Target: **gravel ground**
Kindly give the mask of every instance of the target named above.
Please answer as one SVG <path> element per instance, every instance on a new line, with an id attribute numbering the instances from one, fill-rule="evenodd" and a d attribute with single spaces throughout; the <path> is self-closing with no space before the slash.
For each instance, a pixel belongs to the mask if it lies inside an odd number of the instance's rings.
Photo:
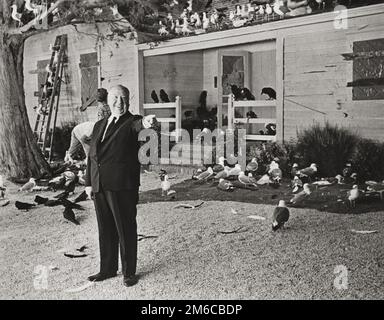
<path id="1" fill-rule="evenodd" d="M 205 202 L 199 209 L 173 209 L 175 205 L 181 203 L 200 204 L 198 199 L 183 201 L 182 193 L 177 193 L 177 200 L 166 202 L 154 202 L 159 196 L 159 182 L 156 176 L 143 174 L 141 192 L 145 202 L 138 205 L 138 234 L 158 237 L 144 239 L 139 242 L 138 267 L 139 283 L 130 289 L 122 286 L 122 275 L 94 285 L 78 293 L 65 293 L 66 289 L 77 288 L 88 283 L 87 276 L 98 271 L 98 237 L 95 213 L 91 201 L 83 202 L 86 211 L 75 211 L 81 224 L 77 226 L 63 219 L 61 207 L 49 208 L 40 206 L 27 212 L 18 211 L 13 203 L 16 199 L 33 202 L 35 194 L 17 194 L 17 186 L 8 183 L 10 203 L 7 207 L 0 207 L 0 299 L 238 299 L 384 299 L 384 228 L 384 211 L 359 214 L 338 214 L 309 209 L 290 208 L 291 217 L 286 229 L 273 233 L 270 228 L 270 217 L 274 207 L 270 204 L 260 204 L 213 199 Z M 333 272 L 340 264 L 348 269 L 348 289 L 335 289 L 334 282 L 338 275 Z M 86 258 L 71 259 L 64 256 L 63 251 L 74 251 L 84 245 L 88 245 Z M 39 270 L 43 270 L 47 276 L 47 286 L 39 288 Z M 378 230 L 373 234 L 354 234 L 351 230 Z M 252 220 L 247 215 L 262 215 L 266 220 Z M 175 184 L 182 182 L 185 177 L 181 176 L 171 182 Z M 241 228 L 237 233 L 224 234 L 220 231 L 232 231 Z M 56 270 L 50 270 L 48 266 L 55 266 Z M 44 196 L 53 196 L 49 191 Z"/>

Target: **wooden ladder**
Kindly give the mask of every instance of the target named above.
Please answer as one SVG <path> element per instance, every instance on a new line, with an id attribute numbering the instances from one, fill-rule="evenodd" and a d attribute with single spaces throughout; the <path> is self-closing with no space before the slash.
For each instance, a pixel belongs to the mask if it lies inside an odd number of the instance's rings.
<path id="1" fill-rule="evenodd" d="M 67 35 L 61 35 L 56 37 L 54 46 L 52 48 L 52 52 L 49 65 L 46 68 L 47 74 L 45 81 L 41 86 L 39 96 L 40 103 L 39 104 L 38 113 L 35 124 L 34 131 L 37 138 L 37 142 L 43 154 L 50 163 L 52 155 L 52 148 L 56 124 L 58 111 L 61 87 L 63 76 L 64 65 L 66 62 Z"/>

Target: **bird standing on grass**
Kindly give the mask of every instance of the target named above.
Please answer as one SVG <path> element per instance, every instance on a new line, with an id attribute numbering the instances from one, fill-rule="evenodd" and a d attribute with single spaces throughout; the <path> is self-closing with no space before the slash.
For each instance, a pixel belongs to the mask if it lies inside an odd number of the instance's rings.
<path id="1" fill-rule="evenodd" d="M 353 185 L 352 189 L 348 192 L 348 199 L 351 207 L 354 208 L 356 207 L 356 200 L 359 198 L 360 194 L 358 187 L 358 185 Z"/>
<path id="2" fill-rule="evenodd" d="M 225 166 L 224 168 L 225 169 L 221 171 L 216 174 L 214 178 L 217 179 L 222 179 L 222 178 L 224 179 L 228 177 L 229 173 L 229 167 Z"/>
<path id="3" fill-rule="evenodd" d="M 171 185 L 169 181 L 168 180 L 168 176 L 166 173 L 163 177 L 163 180 L 161 182 L 162 196 L 166 196 L 168 193 L 170 189 Z"/>
<path id="4" fill-rule="evenodd" d="M 206 180 L 211 177 L 214 173 L 212 167 L 207 167 L 209 168 L 205 171 L 201 173 L 194 178 L 197 180 Z"/>
<path id="5" fill-rule="evenodd" d="M 233 191 L 235 188 L 231 182 L 222 178 L 219 181 L 217 188 L 224 191 Z"/>
<path id="6" fill-rule="evenodd" d="M 298 170 L 297 174 L 298 174 L 300 178 L 302 178 L 304 177 L 309 179 L 310 181 L 316 174 L 318 170 L 317 167 L 318 166 L 314 163 L 312 163 L 309 167 L 299 170 Z"/>
<path id="7" fill-rule="evenodd" d="M 293 205 L 297 205 L 302 203 L 304 200 L 310 196 L 311 192 L 310 188 L 308 183 L 305 183 L 303 187 L 303 190 L 295 195 L 290 201 L 289 203 Z"/>
<path id="8" fill-rule="evenodd" d="M 255 181 L 251 175 L 251 177 L 244 175 L 246 174 L 242 171 L 241 171 L 238 176 L 238 181 L 244 185 L 245 187 L 250 186 L 258 187 Z"/>
<path id="9" fill-rule="evenodd" d="M 230 169 L 228 173 L 228 176 L 238 176 L 242 170 L 241 166 L 240 164 L 236 164 L 235 167 Z"/>
<path id="10" fill-rule="evenodd" d="M 256 173 L 258 169 L 258 163 L 256 158 L 252 158 L 251 162 L 248 163 L 246 167 L 246 172 Z"/>
<path id="11" fill-rule="evenodd" d="M 283 227 L 286 222 L 288 221 L 290 214 L 288 208 L 287 208 L 284 200 L 280 200 L 278 205 L 274 210 L 272 219 L 272 230 L 275 231 Z"/>
<path id="12" fill-rule="evenodd" d="M 224 170 L 224 168 L 225 158 L 221 156 L 220 158 L 219 156 L 218 163 L 213 166 L 213 171 L 214 173 L 218 173 Z"/>

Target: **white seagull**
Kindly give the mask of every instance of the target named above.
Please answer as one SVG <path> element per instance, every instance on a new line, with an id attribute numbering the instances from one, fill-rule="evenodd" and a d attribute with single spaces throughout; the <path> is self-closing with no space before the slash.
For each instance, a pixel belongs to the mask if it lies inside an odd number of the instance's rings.
<path id="1" fill-rule="evenodd" d="M 197 176 L 196 177 L 197 180 L 206 180 L 212 176 L 214 172 L 213 171 L 212 167 L 207 167 L 209 168 L 205 171 L 201 173 Z"/>
<path id="2" fill-rule="evenodd" d="M 356 200 L 359 198 L 360 194 L 358 187 L 358 185 L 353 185 L 352 189 L 348 192 L 348 199 L 350 204 L 352 208 L 355 208 L 356 204 Z"/>
<path id="3" fill-rule="evenodd" d="M 306 198 L 310 196 L 311 192 L 310 188 L 309 187 L 308 183 L 305 183 L 303 187 L 303 191 L 302 191 L 298 193 L 290 200 L 290 204 L 296 205 L 302 203 Z"/>
<path id="4" fill-rule="evenodd" d="M 168 180 L 168 176 L 169 175 L 165 174 L 162 181 L 161 182 L 162 196 L 166 196 L 167 195 L 169 190 L 170 190 L 171 185 L 169 181 Z"/>
<path id="5" fill-rule="evenodd" d="M 228 173 L 229 176 L 238 176 L 242 170 L 241 167 L 241 165 L 240 164 L 236 164 L 235 167 L 230 169 Z"/>
<path id="6" fill-rule="evenodd" d="M 238 176 L 238 181 L 244 185 L 246 187 L 250 185 L 257 187 L 257 186 L 252 176 L 251 177 L 244 175 L 246 174 L 242 171 L 241 171 Z"/>
<path id="7" fill-rule="evenodd" d="M 36 183 L 34 178 L 29 178 L 31 179 L 20 188 L 19 187 L 18 191 L 29 191 L 36 186 Z"/>

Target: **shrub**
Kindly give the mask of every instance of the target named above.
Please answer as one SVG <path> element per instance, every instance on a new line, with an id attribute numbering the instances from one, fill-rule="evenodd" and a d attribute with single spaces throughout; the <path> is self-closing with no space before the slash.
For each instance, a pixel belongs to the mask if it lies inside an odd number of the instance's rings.
<path id="1" fill-rule="evenodd" d="M 352 158 L 353 168 L 356 172 L 360 181 L 373 180 L 378 181 L 382 181 L 384 178 L 384 143 L 377 142 L 367 139 L 362 139 L 358 142 L 356 150 Z"/>
<path id="2" fill-rule="evenodd" d="M 360 139 L 356 134 L 345 128 L 338 127 L 337 125 L 332 125 L 327 122 L 324 126 L 317 124 L 296 134 L 298 137 L 296 149 L 297 155 L 300 159 L 299 166 L 308 166 L 312 163 L 316 163 L 318 166 L 318 174 L 323 177 L 330 176 L 334 176 L 342 172 L 346 162 L 350 161 L 353 154 Z"/>

